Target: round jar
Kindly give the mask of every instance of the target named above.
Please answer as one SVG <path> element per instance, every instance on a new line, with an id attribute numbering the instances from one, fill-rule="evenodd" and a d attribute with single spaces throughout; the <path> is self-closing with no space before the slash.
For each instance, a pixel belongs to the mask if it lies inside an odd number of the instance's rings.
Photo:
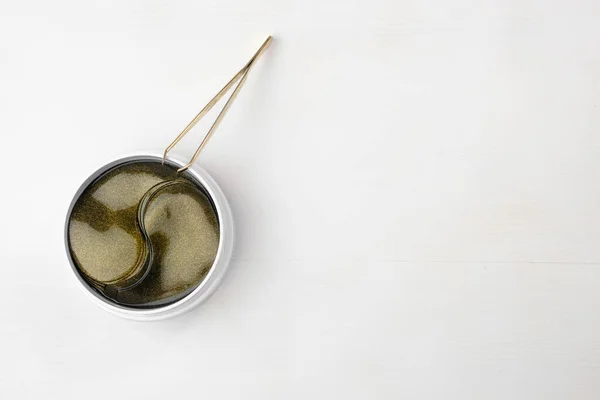
<path id="1" fill-rule="evenodd" d="M 233 249 L 234 230 L 232 215 L 227 201 L 223 193 L 217 184 L 205 170 L 194 165 L 189 168 L 185 174 L 187 180 L 203 193 L 210 203 L 218 224 L 218 241 L 215 258 L 200 282 L 187 290 L 183 296 L 167 304 L 146 305 L 142 307 L 127 305 L 114 300 L 89 279 L 82 270 L 72 247 L 70 233 L 72 218 L 78 204 L 88 189 L 109 173 L 123 166 L 146 163 L 153 164 L 162 163 L 162 157 L 157 155 L 137 155 L 116 160 L 104 166 L 92 174 L 81 186 L 74 196 L 68 211 L 65 226 L 65 243 L 67 255 L 73 271 L 79 284 L 91 300 L 102 308 L 118 316 L 130 319 L 143 321 L 158 320 L 178 315 L 198 305 L 209 297 L 219 285 L 227 270 Z M 170 157 L 164 164 L 175 171 L 186 164 Z"/>

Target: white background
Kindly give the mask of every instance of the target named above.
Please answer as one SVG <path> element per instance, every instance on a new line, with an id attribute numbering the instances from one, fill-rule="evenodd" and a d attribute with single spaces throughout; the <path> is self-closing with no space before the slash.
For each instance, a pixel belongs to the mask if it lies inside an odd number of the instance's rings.
<path id="1" fill-rule="evenodd" d="M 134 1 L 0 1 L 0 131 L 2 147 L 0 337 L 0 399 L 32 398 L 229 399 L 598 399 L 600 395 L 600 6 L 598 1 L 522 1 L 277 0 Z M 111 316 L 88 302 L 73 276 L 64 253 L 63 224 L 68 205 L 81 182 L 97 168 L 118 157 L 145 150 L 160 152 L 225 82 L 245 63 L 269 33 L 277 39 L 257 66 L 222 125 L 198 161 L 221 184 L 231 203 L 237 223 L 237 246 L 231 271 L 210 301 L 182 317 L 156 323 L 135 323 Z M 209 125 L 205 120 L 177 149 L 189 157 Z"/>

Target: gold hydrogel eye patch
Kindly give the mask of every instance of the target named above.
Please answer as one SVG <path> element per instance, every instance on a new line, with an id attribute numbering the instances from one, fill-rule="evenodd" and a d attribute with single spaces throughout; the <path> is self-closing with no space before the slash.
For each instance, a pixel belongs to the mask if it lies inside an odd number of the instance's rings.
<path id="1" fill-rule="evenodd" d="M 85 279 L 107 298 L 124 305 L 138 307 L 164 305 L 182 298 L 203 281 L 215 260 L 219 243 L 219 224 L 213 203 L 202 188 L 186 173 L 178 175 L 175 167 L 155 161 L 135 161 L 116 166 L 103 174 L 87 186 L 74 204 L 68 225 L 68 245 L 75 265 Z"/>

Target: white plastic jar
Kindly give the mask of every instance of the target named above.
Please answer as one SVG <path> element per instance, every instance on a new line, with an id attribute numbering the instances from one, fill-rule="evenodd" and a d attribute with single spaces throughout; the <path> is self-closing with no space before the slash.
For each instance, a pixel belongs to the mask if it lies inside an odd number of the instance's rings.
<path id="1" fill-rule="evenodd" d="M 212 265 L 205 278 L 186 296 L 168 305 L 144 308 L 138 308 L 123 306 L 107 298 L 100 293 L 86 281 L 76 266 L 69 248 L 69 223 L 75 204 L 87 187 L 108 171 L 122 164 L 131 162 L 162 161 L 162 157 L 155 154 L 142 154 L 118 159 L 105 165 L 92 174 L 80 187 L 76 193 L 68 210 L 65 227 L 65 242 L 68 258 L 79 285 L 93 302 L 110 313 L 128 319 L 143 321 L 161 320 L 181 314 L 195 307 L 204 301 L 216 290 L 223 278 L 228 268 L 233 250 L 234 236 L 234 227 L 232 215 L 228 202 L 219 186 L 205 170 L 195 165 L 191 166 L 187 171 L 196 184 L 202 187 L 212 202 L 219 222 L 219 242 L 216 256 Z M 178 168 L 182 167 L 186 164 L 177 158 L 169 157 L 168 162 Z"/>

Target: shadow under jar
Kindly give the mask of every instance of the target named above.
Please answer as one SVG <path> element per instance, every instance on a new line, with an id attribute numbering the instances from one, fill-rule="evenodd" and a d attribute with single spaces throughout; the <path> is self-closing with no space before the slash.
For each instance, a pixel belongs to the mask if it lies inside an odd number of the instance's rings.
<path id="1" fill-rule="evenodd" d="M 100 169 L 83 184 L 73 200 L 66 221 L 66 240 L 67 252 L 74 270 L 88 292 L 108 310 L 125 317 L 136 319 L 158 319 L 177 314 L 198 303 L 212 292 L 224 274 L 232 248 L 232 225 L 230 212 L 222 192 L 206 172 L 196 167 L 178 174 L 181 163 L 154 156 L 139 156 L 118 160 Z"/>

